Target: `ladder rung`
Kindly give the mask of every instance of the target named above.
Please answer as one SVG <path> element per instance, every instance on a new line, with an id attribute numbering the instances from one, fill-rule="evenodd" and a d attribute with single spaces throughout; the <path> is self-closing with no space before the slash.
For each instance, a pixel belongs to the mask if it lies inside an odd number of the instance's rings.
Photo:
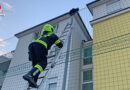
<path id="1" fill-rule="evenodd" d="M 63 34 L 60 38 L 67 36 L 66 33 L 64 36 Z"/>
<path id="2" fill-rule="evenodd" d="M 72 26 L 68 26 L 66 27 L 64 28 L 67 29 L 68 29 Z"/>
<path id="3" fill-rule="evenodd" d="M 67 23 L 67 26 L 66 24 L 65 29 L 72 27 L 71 26 L 71 24 Z"/>
<path id="4" fill-rule="evenodd" d="M 68 30 L 66 30 L 62 33 L 65 33 L 69 31 L 69 28 Z"/>
<path id="5" fill-rule="evenodd" d="M 50 55 L 52 56 L 48 56 L 47 58 L 51 58 L 57 56 L 55 55 Z"/>
<path id="6" fill-rule="evenodd" d="M 46 76 L 42 76 L 37 79 L 41 79 L 45 77 Z"/>
<path id="7" fill-rule="evenodd" d="M 64 38 L 60 39 L 63 41 L 61 42 L 65 42 L 65 39 Z"/>

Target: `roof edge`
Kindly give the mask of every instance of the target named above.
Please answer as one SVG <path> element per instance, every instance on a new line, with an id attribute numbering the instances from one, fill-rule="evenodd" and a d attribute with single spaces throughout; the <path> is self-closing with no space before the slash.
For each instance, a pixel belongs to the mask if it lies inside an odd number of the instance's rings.
<path id="1" fill-rule="evenodd" d="M 86 5 L 93 16 L 93 13 L 90 7 L 89 6 L 101 0 L 96 0 L 94 1 L 93 1 L 87 4 Z"/>
<path id="2" fill-rule="evenodd" d="M 66 13 L 61 15 L 49 20 L 39 24 L 34 26 L 30 28 L 20 32 L 14 35 L 18 38 L 20 37 L 20 34 L 24 33 L 32 29 L 37 27 L 46 23 L 48 23 L 59 18 L 69 14 L 69 12 Z"/>
<path id="3" fill-rule="evenodd" d="M 88 6 L 101 0 L 96 0 L 94 1 L 93 1 L 87 4 L 87 6 Z"/>

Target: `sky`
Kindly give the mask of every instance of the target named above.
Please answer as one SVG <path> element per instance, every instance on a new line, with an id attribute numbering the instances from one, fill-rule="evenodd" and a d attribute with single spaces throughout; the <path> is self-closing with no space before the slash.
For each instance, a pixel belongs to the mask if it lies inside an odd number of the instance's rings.
<path id="1" fill-rule="evenodd" d="M 86 7 L 86 4 L 91 2 L 94 0 L 0 0 L 0 4 L 2 7 L 2 8 L 4 11 L 5 16 L 0 16 L 0 42 L 6 40 L 11 37 L 14 37 L 15 34 L 30 28 L 34 26 L 49 20 L 61 15 L 69 11 L 73 8 L 77 8 L 81 9 Z M 82 12 L 82 9 L 81 12 L 84 16 L 82 16 L 86 19 L 85 17 L 88 16 L 88 21 L 90 17 L 91 18 L 89 10 L 85 12 Z M 6 41 L 5 43 L 4 41 L 4 45 L 7 45 Z M 0 47 L 2 47 L 3 43 L 2 45 Z M 85 24 L 87 24 L 86 22 Z"/>

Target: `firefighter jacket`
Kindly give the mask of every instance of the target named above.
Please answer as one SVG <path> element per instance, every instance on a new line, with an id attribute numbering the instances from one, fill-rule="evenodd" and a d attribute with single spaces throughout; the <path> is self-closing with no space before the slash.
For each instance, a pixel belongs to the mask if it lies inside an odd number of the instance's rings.
<path id="1" fill-rule="evenodd" d="M 55 44 L 60 48 L 64 47 L 63 46 L 63 45 L 62 41 L 58 38 L 58 36 L 52 32 L 44 31 L 42 35 L 38 38 L 37 39 L 32 41 L 34 43 L 35 42 L 45 46 L 45 47 L 48 51 L 54 43 Z"/>

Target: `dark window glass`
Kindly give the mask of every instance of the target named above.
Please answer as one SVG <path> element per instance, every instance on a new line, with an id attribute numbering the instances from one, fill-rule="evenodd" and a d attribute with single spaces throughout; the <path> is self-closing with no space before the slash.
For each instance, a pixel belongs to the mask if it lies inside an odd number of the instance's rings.
<path id="1" fill-rule="evenodd" d="M 87 47 L 89 48 L 84 49 L 84 54 L 83 65 L 93 64 L 92 63 L 92 47 Z"/>
<path id="2" fill-rule="evenodd" d="M 92 70 L 87 70 L 89 71 L 84 71 L 83 74 L 83 82 L 93 81 L 92 80 Z"/>
<path id="3" fill-rule="evenodd" d="M 82 87 L 83 89 L 81 90 L 93 90 L 93 83 L 85 83 L 87 84 L 83 84 Z"/>

